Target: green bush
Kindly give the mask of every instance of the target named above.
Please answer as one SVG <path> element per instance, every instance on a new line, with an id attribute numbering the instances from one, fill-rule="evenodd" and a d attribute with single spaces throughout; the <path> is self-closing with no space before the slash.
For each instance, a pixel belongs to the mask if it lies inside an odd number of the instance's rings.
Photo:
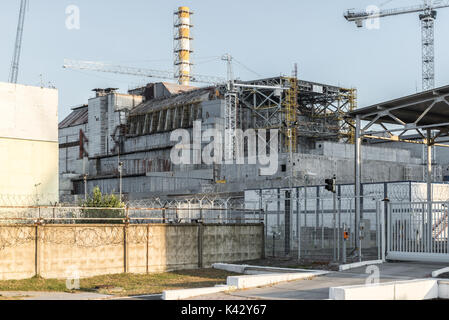
<path id="1" fill-rule="evenodd" d="M 125 210 L 125 204 L 121 202 L 119 198 L 113 194 L 107 195 L 103 195 L 99 187 L 98 186 L 93 189 L 92 196 L 82 203 L 82 206 L 88 208 L 123 208 L 122 210 L 94 209 L 82 209 L 81 214 L 82 218 L 105 218 L 105 220 L 79 220 L 79 223 L 104 224 L 118 224 L 123 223 L 123 220 L 108 220 L 108 218 L 118 218 L 125 219 L 126 215 Z"/>

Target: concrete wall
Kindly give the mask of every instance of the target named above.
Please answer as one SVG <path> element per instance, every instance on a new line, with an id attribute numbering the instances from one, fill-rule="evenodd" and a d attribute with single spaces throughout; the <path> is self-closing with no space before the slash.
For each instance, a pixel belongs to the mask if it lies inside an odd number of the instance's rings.
<path id="1" fill-rule="evenodd" d="M 105 95 L 100 95 L 94 98 L 89 99 L 88 104 L 88 123 L 89 155 L 90 157 L 110 154 L 115 153 L 111 150 L 114 148 L 115 144 L 111 136 L 116 133 L 115 130 L 117 126 L 126 123 L 125 110 L 128 110 L 136 106 L 142 102 L 143 97 L 141 96 L 113 93 Z"/>
<path id="2" fill-rule="evenodd" d="M 394 162 L 416 164 L 421 164 L 421 158 L 416 156 L 410 150 L 406 150 L 403 148 L 403 144 L 395 147 L 387 144 L 387 145 L 374 146 L 362 145 L 362 160 L 373 160 Z M 350 144 L 345 144 L 326 141 L 320 141 L 315 144 L 315 149 L 310 153 L 327 156 L 329 157 L 354 159 L 354 145 Z"/>
<path id="3" fill-rule="evenodd" d="M 78 158 L 80 154 L 79 137 L 79 133 L 81 129 L 88 136 L 88 128 L 87 124 L 86 124 L 59 129 L 59 144 L 61 145 L 79 142 L 77 146 L 68 146 L 59 149 L 59 189 L 60 195 L 71 194 L 73 190 L 73 186 L 72 179 L 81 177 L 84 173 L 88 173 L 88 166 L 89 166 L 87 157 L 83 159 Z"/>
<path id="4" fill-rule="evenodd" d="M 46 278 L 65 278 L 70 276 L 74 270 L 78 271 L 81 277 L 128 272 L 134 273 L 158 272 L 209 267 L 216 262 L 233 262 L 262 258 L 263 225 L 187 225 L 149 224 L 147 225 L 83 225 L 47 225 L 43 226 L 23 225 L 0 225 L 0 280 L 29 278 L 37 274 Z"/>
<path id="5" fill-rule="evenodd" d="M 61 148 L 59 155 L 59 165 L 60 173 L 62 174 L 66 173 L 83 174 L 83 159 L 79 159 L 80 149 L 79 145 L 74 146 Z M 81 129 L 88 136 L 88 128 L 87 124 L 82 124 L 84 125 L 80 125 L 59 129 L 59 144 L 75 143 L 79 142 L 79 133 Z M 87 171 L 87 164 L 86 169 Z"/>
<path id="6" fill-rule="evenodd" d="M 0 123 L 0 163 L 0 194 L 29 195 L 39 194 L 39 203 L 44 204 L 58 201 L 58 116 L 57 112 L 58 104 L 58 90 L 5 83 L 0 83 L 0 108 L 4 117 Z"/>

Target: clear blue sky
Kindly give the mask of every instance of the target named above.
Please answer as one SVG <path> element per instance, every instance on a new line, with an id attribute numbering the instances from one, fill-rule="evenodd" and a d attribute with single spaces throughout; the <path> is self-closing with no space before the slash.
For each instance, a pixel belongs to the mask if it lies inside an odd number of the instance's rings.
<path id="1" fill-rule="evenodd" d="M 92 94 L 90 90 L 97 87 L 117 87 L 124 91 L 134 84 L 143 82 L 143 79 L 93 72 L 63 70 L 63 58 L 98 61 L 172 71 L 173 26 L 173 11 L 180 5 L 190 6 L 194 12 L 194 46 L 197 65 L 193 72 L 200 74 L 226 76 L 226 67 L 223 61 L 208 59 L 229 52 L 243 64 L 263 77 L 291 74 L 294 62 L 299 63 L 299 79 L 359 88 L 359 107 L 415 92 L 421 88 L 421 35 L 418 14 L 412 14 L 382 19 L 380 30 L 358 29 L 342 17 L 347 8 L 363 8 L 372 4 L 379 5 L 389 1 L 383 0 L 306 0 L 230 0 L 225 2 L 212 0 L 186 0 L 182 1 L 164 0 L 70 0 L 30 0 L 26 18 L 19 83 L 39 86 L 41 73 L 45 84 L 50 82 L 59 89 L 59 119 L 68 114 L 71 106 L 85 103 Z M 0 54 L 0 81 L 7 81 L 15 38 L 18 14 L 19 0 L 2 0 L 0 6 L 1 49 Z M 449 84 L 449 44 L 446 39 L 449 28 L 449 9 L 439 10 L 436 26 L 436 86 Z M 65 27 L 66 7 L 71 4 L 80 6 L 81 30 L 69 30 Z M 419 4 L 419 0 L 394 0 L 384 5 L 384 9 Z M 236 75 L 245 80 L 259 77 L 236 64 Z"/>

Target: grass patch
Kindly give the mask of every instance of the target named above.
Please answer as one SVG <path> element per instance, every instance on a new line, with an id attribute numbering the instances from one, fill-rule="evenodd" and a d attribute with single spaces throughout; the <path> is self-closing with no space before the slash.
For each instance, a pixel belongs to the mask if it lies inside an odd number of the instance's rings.
<path id="1" fill-rule="evenodd" d="M 148 274 L 118 274 L 97 276 L 80 280 L 80 290 L 73 291 L 66 289 L 66 280 L 50 279 L 45 279 L 38 277 L 34 277 L 30 279 L 18 280 L 0 281 L 0 291 L 33 291 L 56 292 L 94 292 L 124 296 L 128 295 L 151 294 L 158 294 L 165 290 L 206 287 L 210 287 L 219 284 L 225 284 L 227 276 L 236 274 L 214 269 L 199 269 L 197 270 L 185 270 L 172 272 Z"/>
<path id="2" fill-rule="evenodd" d="M 50 279 L 46 279 L 39 277 L 33 277 L 33 278 L 21 280 L 8 280 L 0 281 L 0 291 L 42 291 L 65 292 L 70 292 L 66 287 L 66 283 L 64 280 Z"/>

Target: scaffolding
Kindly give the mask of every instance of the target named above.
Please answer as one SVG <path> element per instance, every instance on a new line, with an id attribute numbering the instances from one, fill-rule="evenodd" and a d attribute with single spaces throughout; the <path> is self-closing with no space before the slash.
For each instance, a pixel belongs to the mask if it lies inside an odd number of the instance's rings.
<path id="1" fill-rule="evenodd" d="M 249 81 L 241 83 L 254 86 L 250 88 L 240 88 L 239 95 L 240 108 L 238 116 L 243 129 L 247 128 L 262 129 L 279 129 L 281 134 L 280 138 L 281 152 L 288 152 L 290 144 L 293 144 L 292 151 L 297 152 L 299 143 L 309 144 L 319 140 L 329 140 L 339 142 L 353 139 L 353 129 L 350 123 L 344 121 L 344 115 L 351 110 L 355 109 L 357 104 L 356 90 L 343 88 L 285 77 L 278 77 Z M 281 89 L 289 86 L 288 90 Z M 280 90 L 273 90 L 276 86 Z M 301 136 L 301 141 L 297 140 Z"/>
<path id="2" fill-rule="evenodd" d="M 351 112 L 357 109 L 357 89 L 354 88 L 350 90 L 350 94 L 349 99 L 350 105 L 349 112 Z M 355 142 L 355 122 L 354 120 L 350 120 L 348 121 L 349 127 L 349 134 L 348 139 L 350 143 L 354 144 Z"/>
<path id="3" fill-rule="evenodd" d="M 285 114 L 285 144 L 285 148 L 287 151 L 296 152 L 297 146 L 297 131 L 296 127 L 297 123 L 298 94 L 298 85 L 297 80 L 294 76 L 290 78 L 284 78 L 289 82 L 290 89 L 285 91 L 285 99 L 283 105 L 283 110 Z"/>

